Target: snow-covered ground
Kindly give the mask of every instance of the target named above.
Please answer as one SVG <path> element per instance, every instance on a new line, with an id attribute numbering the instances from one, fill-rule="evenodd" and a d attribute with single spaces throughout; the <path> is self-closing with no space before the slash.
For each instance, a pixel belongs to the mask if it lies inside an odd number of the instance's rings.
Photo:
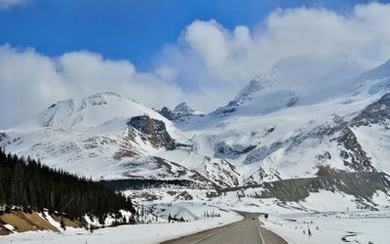
<path id="1" fill-rule="evenodd" d="M 353 196 L 341 193 L 334 193 L 327 191 L 322 191 L 318 193 L 313 193 L 303 201 L 286 203 L 286 208 L 281 208 L 279 202 L 275 201 L 273 206 L 265 202 L 264 210 L 270 212 L 269 219 L 261 219 L 266 228 L 280 235 L 291 244 L 303 244 L 344 243 L 348 242 L 357 243 L 367 243 L 384 244 L 389 243 L 390 237 L 390 232 L 388 231 L 390 227 L 390 196 L 380 191 L 376 192 L 370 202 L 357 199 Z M 361 208 L 365 205 L 370 205 L 378 207 L 378 211 L 370 211 Z M 311 236 L 307 235 L 310 228 Z M 341 238 L 345 238 L 345 241 Z"/>
<path id="2" fill-rule="evenodd" d="M 13 234 L 0 238 L 0 243 L 72 243 L 76 244 L 95 243 L 154 243 L 187 235 L 240 220 L 242 217 L 231 210 L 269 213 L 269 219 L 261 219 L 264 227 L 280 235 L 291 243 L 342 243 L 343 236 L 350 241 L 360 241 L 357 243 L 387 243 L 390 238 L 390 234 L 387 230 L 390 226 L 390 196 L 381 191 L 376 192 L 370 200 L 362 200 L 350 195 L 340 192 L 321 191 L 317 193 L 313 193 L 305 199 L 297 202 L 285 202 L 275 198 L 261 199 L 255 196 L 263 188 L 252 188 L 244 190 L 228 192 L 219 196 L 209 197 L 213 191 L 169 186 L 171 187 L 128 191 L 124 194 L 132 196 L 139 212 L 144 212 L 139 220 L 154 223 L 111 227 L 96 230 L 92 233 L 86 230 L 69 228 L 62 233 L 57 233 L 46 231 Z M 189 222 L 180 223 L 166 223 L 169 215 L 173 218 L 182 219 Z M 374 206 L 379 211 L 369 211 L 369 206 Z M 148 199 L 145 193 L 156 197 Z M 312 234 L 309 239 L 308 232 L 308 227 Z"/>
<path id="3" fill-rule="evenodd" d="M 390 228 L 390 210 L 377 212 L 371 211 L 347 212 L 342 213 L 334 212 L 312 214 L 314 213 L 287 214 L 276 216 L 272 216 L 267 220 L 261 220 L 265 225 L 266 228 L 280 235 L 291 244 L 303 244 L 308 243 L 312 244 L 335 243 L 344 243 L 348 242 L 355 243 L 367 243 L 384 244 L 389 243 L 390 237 L 389 226 Z M 310 228 L 311 235 L 307 234 Z"/>
<path id="4" fill-rule="evenodd" d="M 352 196 L 341 192 L 321 191 L 317 193 L 313 193 L 305 199 L 297 202 L 286 202 L 274 198 L 264 199 L 257 198 L 256 194 L 263 190 L 262 188 L 251 188 L 241 191 L 228 192 L 217 197 L 207 198 L 207 191 L 186 189 L 169 189 L 159 190 L 148 189 L 149 193 L 158 195 L 157 199 L 149 202 L 150 205 L 160 206 L 169 203 L 172 207 L 166 207 L 168 211 L 174 212 L 178 209 L 175 204 L 186 205 L 190 205 L 194 202 L 207 202 L 207 205 L 220 207 L 226 209 L 232 209 L 251 212 L 261 212 L 270 214 L 268 220 L 261 219 L 266 228 L 280 235 L 290 243 L 343 243 L 342 239 L 345 235 L 347 240 L 352 241 L 360 241 L 356 243 L 387 243 L 390 238 L 390 232 L 388 232 L 390 225 L 390 196 L 381 191 L 377 191 L 369 201 Z M 178 195 L 184 191 L 193 196 L 193 200 L 176 203 L 177 200 L 174 195 L 167 194 L 167 192 L 173 193 L 175 190 Z M 373 211 L 367 210 L 370 206 L 378 209 L 380 211 Z M 309 227 L 312 235 L 309 239 L 308 232 Z M 137 201 L 144 202 L 144 199 L 134 199 Z"/>
<path id="5" fill-rule="evenodd" d="M 95 230 L 92 234 L 89 230 L 69 228 L 65 231 L 61 233 L 57 233 L 49 231 L 30 232 L 20 233 L 4 236 L 0 238 L 0 243 L 43 244 L 66 244 L 70 243 L 75 244 L 122 244 L 135 243 L 139 244 L 150 243 L 157 243 L 166 240 L 188 235 L 208 229 L 225 225 L 242 219 L 242 216 L 232 211 L 219 211 L 215 208 L 202 204 L 182 204 L 177 204 L 167 210 L 174 217 L 177 213 L 181 216 L 191 216 L 194 220 L 190 222 L 180 223 L 166 223 L 148 224 L 126 225 L 105 228 Z M 218 212 L 220 217 L 207 218 L 203 215 L 205 211 L 214 212 Z"/>

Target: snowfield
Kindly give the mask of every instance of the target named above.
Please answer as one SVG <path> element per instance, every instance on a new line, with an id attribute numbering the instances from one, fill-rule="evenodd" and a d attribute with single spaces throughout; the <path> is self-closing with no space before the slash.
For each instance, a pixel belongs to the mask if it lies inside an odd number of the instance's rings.
<path id="1" fill-rule="evenodd" d="M 127 190 L 126 194 L 131 194 L 136 202 L 146 204 L 145 206 L 152 206 L 156 209 L 165 208 L 167 212 L 191 219 L 185 211 L 180 211 L 180 206 L 189 206 L 206 201 L 208 206 L 216 206 L 223 209 L 233 209 L 239 211 L 269 213 L 269 219 L 259 218 L 266 228 L 280 235 L 290 243 L 302 244 L 307 243 L 343 243 L 343 237 L 352 242 L 356 240 L 362 243 L 381 243 L 386 244 L 390 238 L 390 233 L 388 229 L 390 225 L 390 195 L 380 191 L 375 192 L 369 201 L 340 192 L 322 191 L 312 194 L 303 200 L 295 202 L 282 201 L 275 198 L 262 199 L 256 198 L 256 194 L 264 190 L 260 188 L 253 188 L 237 191 L 228 192 L 219 196 L 208 198 L 206 190 L 195 190 L 183 188 L 179 189 L 168 188 L 164 189 L 150 189 L 131 192 Z M 175 190 L 178 195 L 185 191 L 192 196 L 193 200 L 182 201 L 171 195 Z M 156 199 L 147 201 L 141 197 L 137 199 L 137 195 L 142 197 L 142 191 L 157 195 Z M 308 226 L 313 235 L 309 238 L 307 231 Z M 367 210 L 372 207 L 378 208 L 374 211 Z M 155 209 L 154 213 L 160 213 Z"/>
<path id="2" fill-rule="evenodd" d="M 288 214 L 276 216 L 271 216 L 268 220 L 260 219 L 264 223 L 264 227 L 280 235 L 291 244 L 304 244 L 309 243 L 313 244 L 334 243 L 367 243 L 384 244 L 389 243 L 390 237 L 389 229 L 390 225 L 390 210 L 385 211 L 375 212 L 364 211 L 356 212 L 349 212 L 338 213 L 336 212 L 308 214 Z M 307 234 L 310 228 L 311 235 Z"/>

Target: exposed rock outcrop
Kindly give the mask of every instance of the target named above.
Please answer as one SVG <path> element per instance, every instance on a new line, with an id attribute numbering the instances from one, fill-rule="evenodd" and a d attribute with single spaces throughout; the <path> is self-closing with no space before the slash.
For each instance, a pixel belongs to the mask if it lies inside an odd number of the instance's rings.
<path id="1" fill-rule="evenodd" d="M 351 120 L 351 125 L 359 127 L 360 126 L 367 126 L 371 124 L 380 124 L 385 122 L 385 121 L 390 119 L 390 93 L 386 93 L 386 94 L 382 96 L 379 100 L 369 105 L 363 110 L 355 117 Z"/>
<path id="2" fill-rule="evenodd" d="M 168 150 L 175 150 L 175 141 L 169 134 L 166 129 L 166 127 L 163 121 L 157 120 L 145 115 L 142 116 L 138 116 L 131 118 L 127 125 L 132 127 L 141 133 L 144 137 L 143 139 L 150 141 L 151 144 L 157 147 L 164 147 Z"/>
<path id="3" fill-rule="evenodd" d="M 187 103 L 184 102 L 179 104 L 172 110 L 167 107 L 164 107 L 158 112 L 166 118 L 173 121 L 179 120 L 183 120 L 197 114 L 196 110 L 187 104 Z"/>
<path id="4" fill-rule="evenodd" d="M 224 142 L 219 142 L 214 145 L 214 157 L 221 158 L 227 158 L 234 159 L 240 156 L 241 155 L 249 152 L 256 148 L 256 145 L 243 145 L 239 144 L 229 145 Z"/>
<path id="5" fill-rule="evenodd" d="M 340 116 L 334 116 L 334 126 L 326 131 L 331 135 L 337 135 L 333 140 L 337 141 L 339 145 L 343 146 L 345 150 L 340 151 L 340 156 L 342 156 L 345 165 L 357 171 L 376 171 L 372 164 L 371 159 L 363 149 L 356 136 L 349 126 L 347 122 L 343 120 Z"/>
<path id="6" fill-rule="evenodd" d="M 329 165 L 320 165 L 322 166 L 318 166 L 318 170 L 316 174 L 318 176 L 327 176 L 334 175 L 341 172 L 340 171 L 340 170 L 334 168 Z"/>

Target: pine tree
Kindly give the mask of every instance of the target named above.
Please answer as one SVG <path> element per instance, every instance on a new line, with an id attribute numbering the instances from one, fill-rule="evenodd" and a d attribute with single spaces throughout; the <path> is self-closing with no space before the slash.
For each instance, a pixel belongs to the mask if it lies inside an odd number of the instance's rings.
<path id="1" fill-rule="evenodd" d="M 131 211 L 134 215 L 135 211 L 130 198 L 126 197 L 107 188 L 102 183 L 94 182 L 90 179 L 80 178 L 60 170 L 54 170 L 28 157 L 26 160 L 11 154 L 6 155 L 4 150 L 0 149 L 0 205 L 13 206 L 19 206 L 30 210 L 31 205 L 34 209 L 41 210 L 46 208 L 52 211 L 58 211 L 67 215 L 72 218 L 80 218 L 86 214 L 97 216 L 102 219 L 109 213 L 118 213 L 120 209 Z"/>

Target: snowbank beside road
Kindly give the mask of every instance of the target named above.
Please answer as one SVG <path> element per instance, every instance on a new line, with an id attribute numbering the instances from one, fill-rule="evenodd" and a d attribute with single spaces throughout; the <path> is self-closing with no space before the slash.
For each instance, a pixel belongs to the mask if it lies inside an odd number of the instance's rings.
<path id="1" fill-rule="evenodd" d="M 303 244 L 308 243 L 312 244 L 357 242 L 358 243 L 374 243 L 383 244 L 387 243 L 390 238 L 390 234 L 388 230 L 390 225 L 390 211 L 358 211 L 360 212 L 340 213 L 329 213 L 311 214 L 307 213 L 272 216 L 267 220 L 261 219 L 264 227 L 280 235 L 291 244 Z M 309 237 L 309 228 L 311 234 Z"/>
<path id="2" fill-rule="evenodd" d="M 134 243 L 141 244 L 158 243 L 162 241 L 176 238 L 188 235 L 205 230 L 229 224 L 243 219 L 242 216 L 234 212 L 225 212 L 227 213 L 220 216 L 222 217 L 208 218 L 203 218 L 196 221 L 183 223 L 177 223 L 126 225 L 95 230 L 92 234 L 88 230 L 74 229 L 70 229 L 60 233 L 55 233 L 47 231 L 33 232 L 19 233 L 6 236 L 0 238 L 0 243 L 27 244 L 84 244 L 88 243 L 99 244 L 104 244 L 108 243 L 115 244 L 123 244 Z"/>

